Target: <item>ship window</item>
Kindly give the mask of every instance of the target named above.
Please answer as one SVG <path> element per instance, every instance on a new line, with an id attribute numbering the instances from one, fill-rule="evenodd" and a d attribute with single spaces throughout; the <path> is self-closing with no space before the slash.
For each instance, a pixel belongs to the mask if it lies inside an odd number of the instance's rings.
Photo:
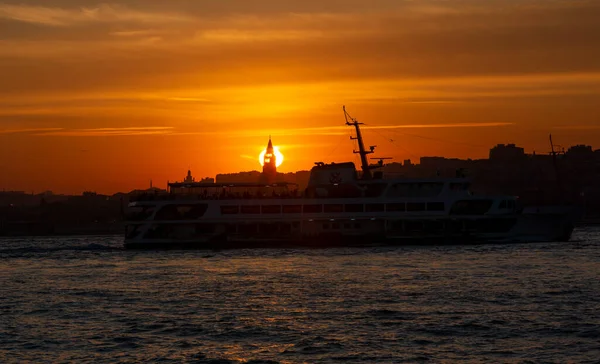
<path id="1" fill-rule="evenodd" d="M 429 233 L 440 233 L 444 231 L 445 226 L 443 221 L 429 220 L 423 222 L 424 230 L 428 232 Z"/>
<path id="2" fill-rule="evenodd" d="M 413 212 L 420 211 L 425 211 L 426 209 L 426 204 L 423 202 L 408 202 L 406 207 L 407 211 Z"/>
<path id="3" fill-rule="evenodd" d="M 443 211 L 445 210 L 445 206 L 443 202 L 428 202 L 427 205 L 427 210 L 430 211 Z"/>
<path id="4" fill-rule="evenodd" d="M 322 211 L 322 205 L 303 205 L 303 212 L 306 213 L 321 213 Z"/>
<path id="5" fill-rule="evenodd" d="M 262 213 L 265 214 L 280 214 L 281 212 L 281 205 L 264 205 L 260 208 L 262 208 Z"/>
<path id="6" fill-rule="evenodd" d="M 362 204 L 346 204 L 345 207 L 345 212 L 350 212 L 354 213 L 359 212 L 363 212 L 364 210 L 364 205 Z"/>
<path id="7" fill-rule="evenodd" d="M 332 213 L 343 212 L 343 207 L 345 207 L 341 204 L 327 204 L 325 205 L 324 206 L 324 211 L 328 213 Z"/>
<path id="8" fill-rule="evenodd" d="M 406 208 L 405 203 L 390 203 L 386 205 L 386 208 L 388 212 L 404 212 Z"/>
<path id="9" fill-rule="evenodd" d="M 419 232 L 423 231 L 423 229 L 424 225 L 422 221 L 412 221 L 408 220 L 410 221 L 405 221 L 405 231 L 408 232 Z"/>
<path id="10" fill-rule="evenodd" d="M 209 234 L 214 232 L 215 230 L 215 225 L 213 224 L 199 224 L 195 226 L 195 233 L 198 234 Z"/>
<path id="11" fill-rule="evenodd" d="M 234 214 L 238 214 L 239 212 L 239 206 L 221 206 L 221 214 L 225 215 Z"/>
<path id="12" fill-rule="evenodd" d="M 262 234 L 273 234 L 278 232 L 279 228 L 279 224 L 275 223 L 263 223 L 259 225 L 259 232 Z"/>
<path id="13" fill-rule="evenodd" d="M 193 220 L 202 217 L 208 208 L 207 204 L 179 205 L 172 204 L 163 206 L 156 214 L 154 220 L 165 220 L 169 221 L 178 220 Z"/>
<path id="14" fill-rule="evenodd" d="M 506 209 L 507 207 L 507 202 L 506 200 L 502 200 L 499 206 L 500 209 Z"/>
<path id="15" fill-rule="evenodd" d="M 493 203 L 493 200 L 461 200 L 463 201 L 458 201 L 453 205 L 451 209 L 450 214 L 457 215 L 482 215 L 488 212 Z"/>
<path id="16" fill-rule="evenodd" d="M 151 216 L 154 211 L 154 207 L 134 207 L 128 209 L 126 217 L 126 220 L 133 221 L 140 221 L 145 220 L 149 217 Z"/>
<path id="17" fill-rule="evenodd" d="M 404 226 L 403 221 L 399 220 L 401 221 L 392 221 L 390 225 L 390 230 L 396 232 L 400 232 L 404 231 Z"/>
<path id="18" fill-rule="evenodd" d="M 161 208 L 157 212 L 155 215 L 154 220 L 179 220 L 180 218 L 176 205 L 166 205 Z"/>
<path id="19" fill-rule="evenodd" d="M 302 206 L 300 205 L 283 205 L 283 213 L 301 213 L 302 211 Z"/>
<path id="20" fill-rule="evenodd" d="M 239 233 L 246 233 L 244 234 L 252 233 L 256 233 L 258 229 L 258 225 L 256 224 L 240 224 L 238 228 Z"/>
<path id="21" fill-rule="evenodd" d="M 291 224 L 287 223 L 284 223 L 280 225 L 280 229 L 282 233 L 287 233 L 285 234 L 291 233 L 292 229 L 292 228 Z"/>
<path id="22" fill-rule="evenodd" d="M 369 212 L 383 212 L 385 207 L 384 204 L 367 204 L 366 207 L 366 211 Z"/>
<path id="23" fill-rule="evenodd" d="M 387 194 L 387 197 L 395 198 L 400 197 L 433 197 L 438 195 L 442 192 L 444 185 L 443 183 L 427 182 L 421 183 L 399 183 L 392 185 Z"/>
<path id="24" fill-rule="evenodd" d="M 362 184 L 361 186 L 364 190 L 364 196 L 367 197 L 377 197 L 381 196 L 381 195 L 387 186 L 388 185 L 383 183 L 380 183 L 376 184 Z"/>
<path id="25" fill-rule="evenodd" d="M 244 214 L 260 214 L 260 206 L 258 205 L 242 205 L 241 208 L 241 213 Z"/>
<path id="26" fill-rule="evenodd" d="M 454 191 L 463 191 L 468 190 L 469 186 L 469 184 L 467 183 L 450 183 L 450 189 Z"/>
<path id="27" fill-rule="evenodd" d="M 184 219 L 197 219 L 203 216 L 207 210 L 209 205 L 205 204 L 194 204 L 183 216 Z"/>

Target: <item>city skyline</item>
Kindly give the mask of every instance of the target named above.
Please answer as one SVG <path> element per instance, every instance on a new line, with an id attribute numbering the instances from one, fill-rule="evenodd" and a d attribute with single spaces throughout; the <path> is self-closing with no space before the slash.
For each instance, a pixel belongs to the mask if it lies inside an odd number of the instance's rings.
<path id="1" fill-rule="evenodd" d="M 430 1 L 291 1 L 231 1 L 213 2 L 116 0 L 109 2 L 61 0 L 32 2 L 0 1 L 0 79 L 0 188 L 41 191 L 51 189 L 59 193 L 124 191 L 181 178 L 189 167 L 199 177 L 260 168 L 256 160 L 270 134 L 286 159 L 279 169 L 284 172 L 310 169 L 314 161 L 352 161 L 352 145 L 348 139 L 352 131 L 343 125 L 342 105 L 364 125 L 366 143 L 378 146 L 377 156 L 394 157 L 395 161 L 433 155 L 461 158 L 485 158 L 493 144 L 512 143 L 543 154 L 549 150 L 547 135 L 551 132 L 559 145 L 586 144 L 598 148 L 600 107 L 596 101 L 600 93 L 600 5 L 593 1 L 498 0 L 486 2 L 468 0 Z"/>
<path id="2" fill-rule="evenodd" d="M 437 174 L 442 177 L 450 177 L 463 168 L 468 168 L 478 165 L 471 163 L 489 162 L 498 167 L 507 168 L 507 164 L 515 163 L 512 173 L 521 173 L 523 158 L 528 159 L 535 163 L 546 163 L 551 160 L 552 152 L 542 153 L 527 150 L 513 143 L 500 143 L 488 149 L 488 155 L 482 158 L 459 158 L 436 155 L 422 156 L 415 159 L 395 160 L 388 160 L 383 166 L 384 176 L 391 172 L 390 177 L 397 177 L 398 171 L 409 172 L 409 178 L 413 178 L 415 172 L 421 177 L 431 177 Z M 164 181 L 158 181 L 151 179 L 132 188 L 113 191 L 105 191 L 90 189 L 83 189 L 79 191 L 56 191 L 49 188 L 42 188 L 38 190 L 8 189 L 0 185 L 0 193 L 9 194 L 13 193 L 34 195 L 57 196 L 99 195 L 112 196 L 154 190 L 167 191 L 169 183 L 193 182 L 222 183 L 244 183 L 261 181 L 261 177 L 264 173 L 264 165 L 259 163 L 260 167 L 249 170 L 222 172 L 212 175 L 197 173 L 188 168 L 186 177 L 183 170 L 174 178 Z M 555 153 L 558 157 L 558 165 L 553 167 L 550 174 L 566 173 L 573 162 L 586 164 L 590 175 L 594 175 L 600 159 L 600 150 L 584 144 L 577 144 L 570 146 L 555 145 Z M 301 190 L 314 164 L 307 168 L 293 171 L 275 171 L 278 176 L 273 178 L 286 182 L 298 183 Z M 355 167 L 360 168 L 360 160 L 355 158 Z M 409 169 L 414 167 L 423 167 L 424 169 Z M 302 182 L 296 181 L 296 177 L 300 178 Z M 561 157 L 570 157 L 563 161 Z M 374 166 L 377 161 L 371 161 Z M 444 175 L 439 175 L 442 170 Z"/>

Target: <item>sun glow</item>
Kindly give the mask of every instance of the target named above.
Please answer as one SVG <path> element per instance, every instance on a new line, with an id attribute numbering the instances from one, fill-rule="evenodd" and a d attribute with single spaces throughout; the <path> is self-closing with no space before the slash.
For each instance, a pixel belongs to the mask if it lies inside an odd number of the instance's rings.
<path id="1" fill-rule="evenodd" d="M 276 167 L 278 167 L 282 164 L 284 160 L 284 156 L 283 155 L 280 151 L 278 146 L 274 146 L 273 148 L 276 159 Z M 266 153 L 266 148 L 260 153 L 259 158 L 259 163 L 262 165 L 260 166 L 264 165 L 264 157 Z"/>

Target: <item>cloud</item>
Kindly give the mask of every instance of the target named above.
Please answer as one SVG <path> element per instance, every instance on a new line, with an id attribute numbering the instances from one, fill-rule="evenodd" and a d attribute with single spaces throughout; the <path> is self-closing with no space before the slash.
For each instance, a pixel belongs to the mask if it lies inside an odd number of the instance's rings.
<path id="1" fill-rule="evenodd" d="M 271 83 L 298 80 L 303 82 L 353 78 L 376 79 L 446 77 L 459 77 L 477 75 L 514 75 L 531 73 L 590 72 L 599 70 L 600 44 L 600 6 L 588 1 L 516 2 L 446 1 L 399 1 L 384 8 L 381 1 L 369 11 L 360 14 L 351 7 L 326 10 L 332 6 L 314 4 L 310 6 L 320 11 L 296 13 L 294 6 L 275 4 L 280 13 L 269 12 L 263 1 L 254 6 L 235 7 L 235 12 L 206 15 L 202 11 L 218 6 L 206 2 L 153 4 L 140 10 L 114 5 L 100 5 L 94 15 L 82 14 L 81 8 L 52 8 L 12 5 L 36 13 L 45 13 L 37 9 L 50 9 L 63 15 L 35 16 L 62 24 L 81 24 L 85 21 L 95 26 L 80 32 L 68 31 L 57 25 L 40 38 L 14 39 L 9 35 L 0 40 L 0 89 L 15 91 L 60 88 L 121 87 L 134 84 L 138 89 L 144 84 L 196 85 L 209 88 L 215 85 Z M 149 25 L 134 21 L 107 26 L 99 21 L 115 21 L 114 9 L 123 9 L 123 13 L 147 13 L 149 19 L 165 17 L 163 23 Z M 1 63 L 3 58 L 19 60 L 7 66 Z M 180 17 L 195 21 L 168 21 Z M 41 58 L 52 61 L 32 65 Z M 9 15 L 16 16 L 14 8 Z"/>
<path id="2" fill-rule="evenodd" d="M 577 130 L 581 131 L 590 130 L 600 130 L 600 125 L 567 125 L 563 126 L 555 126 L 551 127 L 552 129 L 567 130 Z"/>
<path id="3" fill-rule="evenodd" d="M 114 127 L 100 128 L 78 129 L 59 129 L 51 131 L 44 131 L 33 134 L 36 136 L 46 136 L 81 137 L 113 136 L 133 136 L 156 135 L 169 135 L 174 127 L 152 126 L 148 126 L 146 127 Z"/>
<path id="4" fill-rule="evenodd" d="M 594 73 L 571 73 L 529 74 L 506 76 L 493 76 L 429 78 L 332 80 L 328 82 L 288 82 L 264 85 L 213 85 L 208 82 L 196 90 L 184 80 L 171 81 L 161 90 L 159 82 L 155 82 L 152 89 L 135 83 L 121 87 L 121 92 L 112 91 L 108 85 L 105 92 L 96 84 L 97 89 L 39 94 L 41 86 L 27 94 L 14 92 L 3 96 L 0 102 L 0 119 L 20 118 L 24 119 L 44 118 L 57 125 L 54 121 L 72 119 L 90 121 L 85 126 L 103 125 L 103 121 L 110 117 L 116 126 L 123 122 L 135 125 L 182 125 L 189 122 L 211 123 L 215 129 L 227 129 L 243 120 L 252 120 L 260 123 L 269 120 L 272 126 L 277 119 L 286 120 L 306 126 L 328 124 L 327 120 L 338 112 L 342 103 L 355 110 L 392 107 L 394 111 L 387 116 L 370 113 L 365 121 L 376 121 L 380 124 L 394 124 L 397 119 L 423 129 L 428 124 L 481 121 L 476 115 L 434 120 L 411 116 L 405 117 L 391 116 L 394 112 L 407 109 L 434 110 L 444 109 L 451 114 L 455 110 L 476 107 L 495 107 L 509 103 L 537 102 L 543 99 L 551 99 L 555 108 L 559 99 L 585 99 L 600 94 L 600 72 Z M 522 121 L 515 115 L 495 116 L 483 113 L 485 121 Z M 181 135 L 196 134 L 195 130 L 177 129 L 172 132 Z M 188 87 L 177 89 L 178 83 Z M 79 125 L 69 122 L 73 128 Z"/>
<path id="5" fill-rule="evenodd" d="M 165 32 L 163 31 L 151 29 L 146 29 L 144 30 L 135 30 L 119 31 L 115 31 L 108 33 L 111 35 L 117 37 L 137 37 L 152 36 L 156 36 Z"/>
<path id="6" fill-rule="evenodd" d="M 192 135 L 213 136 L 223 136 L 243 138 L 246 137 L 256 137 L 268 135 L 277 136 L 319 135 L 324 136 L 349 135 L 351 130 L 348 126 L 325 126 L 321 127 L 289 128 L 281 128 L 265 130 L 259 129 L 228 130 L 222 131 L 193 131 L 175 132 L 168 134 L 172 136 Z M 473 122 L 465 123 L 416 124 L 394 125 L 363 125 L 362 130 L 401 129 L 415 129 L 468 128 L 479 128 L 502 127 L 515 125 L 514 123 L 506 122 L 483 122 L 477 123 Z"/>
<path id="7" fill-rule="evenodd" d="M 470 122 L 468 123 L 459 123 L 437 124 L 415 124 L 379 126 L 365 126 L 364 129 L 414 129 L 425 128 L 423 129 L 432 128 L 465 128 L 496 127 L 509 126 L 514 125 L 514 123 L 506 122 L 486 122 L 476 123 Z"/>
<path id="8" fill-rule="evenodd" d="M 109 132 L 114 131 L 126 131 L 147 130 L 169 130 L 173 129 L 173 127 L 167 126 L 149 126 L 145 127 L 117 127 L 99 128 L 87 129 L 83 129 L 81 130 L 92 131 L 105 131 Z"/>
<path id="9" fill-rule="evenodd" d="M 307 0 L 308 6 L 296 6 L 266 0 L 235 6 L 206 2 L 119 1 L 133 5 L 65 6 L 79 2 L 61 0 L 62 7 L 0 4 L 0 17 L 28 19 L 28 23 L 52 23 L 52 28 L 2 22 L 15 29 L 0 41 L 0 75 L 1 117 L 35 118 L 41 116 L 93 118 L 92 126 L 108 117 L 126 121 L 129 115 L 148 117 L 144 123 L 199 119 L 233 125 L 238 120 L 263 120 L 305 118 L 304 125 L 316 125 L 305 117 L 317 112 L 322 124 L 325 112 L 341 104 L 395 109 L 384 116 L 386 124 L 394 121 L 393 111 L 447 109 L 447 119 L 441 116 L 409 117 L 414 122 L 478 120 L 474 105 L 490 120 L 517 120 L 529 111 L 510 115 L 512 104 L 542 100 L 584 100 L 600 93 L 599 43 L 600 5 L 590 1 L 495 1 L 481 2 L 465 0 L 437 1 L 376 1 L 377 6 L 353 6 L 335 7 L 332 3 Z M 147 94 L 140 102 L 73 102 L 82 94 L 129 94 Z M 31 32 L 39 37 L 10 38 L 19 29 Z M 60 98 L 63 104 L 39 104 L 43 98 Z M 194 130 L 176 129 L 170 135 L 197 134 Z M 78 32 L 65 26 L 74 24 L 90 24 Z M 343 130 L 321 130 L 314 133 L 343 134 Z M 11 99 L 28 100 L 20 105 L 11 104 Z"/>
<path id="10" fill-rule="evenodd" d="M 281 41 L 301 40 L 305 41 L 312 38 L 325 38 L 326 34 L 322 31 L 314 30 L 249 30 L 223 29 L 218 29 L 216 30 L 209 30 L 199 33 L 197 40 L 209 41 L 221 43 L 240 43 L 252 41 L 266 42 Z"/>
<path id="11" fill-rule="evenodd" d="M 63 128 L 24 128 L 20 129 L 0 129 L 0 135 L 5 134 L 15 134 L 25 133 L 46 132 L 55 132 L 63 130 Z"/>
<path id="12" fill-rule="evenodd" d="M 89 23 L 141 23 L 160 24 L 178 22 L 187 22 L 193 19 L 187 15 L 165 12 L 150 12 L 133 9 L 119 5 L 102 4 L 94 7 L 68 8 L 22 5 L 0 4 L 0 18 L 8 19 L 22 22 L 50 26 L 68 26 Z"/>
<path id="13" fill-rule="evenodd" d="M 213 131 L 180 131 L 173 127 L 157 126 L 147 126 L 145 127 L 115 127 L 78 129 L 56 128 L 37 128 L 0 131 L 0 134 L 17 133 L 28 133 L 36 136 L 57 137 L 79 137 L 140 136 L 157 135 L 174 137 L 179 136 L 224 136 L 240 138 L 250 138 L 268 135 L 279 136 L 319 135 L 324 136 L 349 135 L 350 129 L 346 126 L 333 126 L 298 128 L 283 128 L 267 130 L 256 129 Z M 513 123 L 485 122 L 483 123 L 465 123 L 431 124 L 391 125 L 372 126 L 368 125 L 363 126 L 363 129 L 395 129 L 462 128 L 500 127 L 514 125 Z M 287 149 L 301 146 L 301 145 L 283 145 Z"/>
<path id="14" fill-rule="evenodd" d="M 167 101 L 186 102 L 192 102 L 205 103 L 210 102 L 210 100 L 205 98 L 182 97 L 181 97 L 169 97 L 171 98 L 167 98 Z"/>
<path id="15" fill-rule="evenodd" d="M 456 128 L 478 128 L 501 127 L 514 125 L 514 123 L 504 122 L 488 122 L 474 123 L 469 123 L 423 124 L 386 125 L 365 125 L 361 128 L 364 130 L 376 130 L 409 129 Z M 296 135 L 312 135 L 316 134 L 323 135 L 339 135 L 348 134 L 349 132 L 348 126 L 327 126 L 325 127 L 297 128 L 291 129 L 282 129 L 269 132 L 273 135 L 283 136 Z M 256 135 L 263 135 L 268 131 L 261 131 Z M 244 132 L 241 132 L 237 135 L 244 135 Z"/>

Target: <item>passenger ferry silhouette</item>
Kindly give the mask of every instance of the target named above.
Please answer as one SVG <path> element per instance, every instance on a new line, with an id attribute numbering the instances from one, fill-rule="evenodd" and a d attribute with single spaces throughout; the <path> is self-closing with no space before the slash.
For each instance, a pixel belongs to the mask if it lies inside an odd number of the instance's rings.
<path id="1" fill-rule="evenodd" d="M 374 165 L 368 163 L 367 156 L 375 151 L 375 146 L 365 148 L 359 123 L 344 110 L 347 125 L 355 128 L 358 149 L 355 153 L 361 157 L 361 172 L 350 162 L 326 164 L 318 161 L 312 169 L 308 187 L 300 192 L 295 184 L 266 182 L 227 184 L 196 182 L 191 178 L 179 183 L 170 183 L 168 193 L 161 195 L 144 195 L 128 205 L 125 242 L 125 248 L 203 248 L 210 249 L 276 247 L 318 247 L 417 244 L 538 242 L 543 241 L 565 241 L 570 238 L 574 224 L 574 216 L 566 209 L 540 210 L 522 208 L 517 197 L 474 195 L 469 192 L 470 181 L 465 177 L 418 179 L 386 179 L 381 172 L 371 172 L 383 165 L 382 161 Z"/>

